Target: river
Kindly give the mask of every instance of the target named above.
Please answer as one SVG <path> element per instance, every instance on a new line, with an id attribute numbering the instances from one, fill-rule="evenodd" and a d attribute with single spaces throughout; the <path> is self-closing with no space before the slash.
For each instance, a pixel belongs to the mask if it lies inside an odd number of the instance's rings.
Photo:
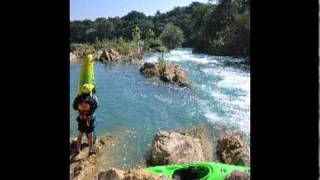
<path id="1" fill-rule="evenodd" d="M 193 127 L 201 125 L 207 127 L 214 134 L 222 129 L 227 129 L 242 134 L 249 145 L 250 139 L 250 67 L 243 63 L 244 59 L 218 56 L 211 56 L 204 54 L 193 54 L 191 49 L 185 48 L 173 50 L 164 56 L 165 60 L 181 65 L 186 72 L 191 83 L 190 88 L 180 88 L 176 86 L 165 83 L 156 78 L 148 79 L 144 78 L 139 72 L 139 67 L 145 62 L 156 62 L 160 54 L 158 53 L 146 53 L 143 59 L 138 64 L 128 63 L 114 63 L 104 64 L 99 62 L 95 62 L 95 76 L 97 84 L 97 95 L 100 105 L 96 113 L 97 119 L 97 134 L 101 135 L 106 133 L 110 133 L 120 135 L 124 137 L 122 141 L 115 145 L 116 150 L 114 155 L 118 162 L 113 166 L 124 168 L 128 168 L 136 165 L 143 157 L 146 152 L 150 147 L 153 137 L 158 130 L 169 130 Z M 70 102 L 75 98 L 80 65 L 77 63 L 70 66 Z M 76 136 L 77 132 L 77 127 L 76 118 L 77 112 L 73 110 L 70 103 L 70 132 L 71 136 Z"/>

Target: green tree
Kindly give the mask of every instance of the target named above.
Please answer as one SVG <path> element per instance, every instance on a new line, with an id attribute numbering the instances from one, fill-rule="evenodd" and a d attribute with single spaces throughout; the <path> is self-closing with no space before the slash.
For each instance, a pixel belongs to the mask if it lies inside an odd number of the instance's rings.
<path id="1" fill-rule="evenodd" d="M 86 33 L 87 27 L 81 22 L 83 21 L 74 21 L 70 23 L 70 41 L 73 43 L 80 43 L 84 42 L 84 38 Z"/>
<path id="2" fill-rule="evenodd" d="M 106 39 L 111 39 L 123 37 L 125 41 L 132 39 L 136 41 L 141 39 L 145 41 L 145 49 L 147 49 L 164 45 L 170 49 L 181 46 L 192 47 L 194 51 L 198 51 L 211 54 L 220 55 L 231 55 L 248 56 L 250 51 L 249 45 L 250 35 L 250 0 L 212 0 L 207 3 L 193 2 L 189 6 L 181 7 L 177 7 L 170 11 L 162 13 L 158 10 L 154 16 L 147 16 L 141 12 L 133 11 L 122 17 L 104 18 L 98 18 L 94 21 L 90 20 L 75 21 L 71 21 L 70 26 L 70 43 L 92 43 Z"/>
<path id="3" fill-rule="evenodd" d="M 211 5 L 195 2 L 192 5 L 191 15 L 191 19 L 192 23 L 190 25 L 192 30 L 191 31 L 191 43 L 195 51 L 206 51 L 208 50 L 207 46 L 208 42 L 208 36 L 209 32 L 207 32 L 207 28 L 206 26 L 208 22 L 212 12 L 215 8 L 215 5 Z"/>
<path id="4" fill-rule="evenodd" d="M 86 34 L 85 39 L 86 42 L 93 43 L 96 41 L 97 37 L 97 30 L 94 28 L 90 28 L 84 33 Z"/>
<path id="5" fill-rule="evenodd" d="M 139 20 L 136 25 L 140 28 L 141 32 L 141 39 L 147 39 L 146 35 L 147 35 L 149 29 L 153 30 L 152 29 L 154 28 L 154 24 L 153 24 L 152 20 L 148 19 L 143 19 L 145 20 Z"/>
<path id="6" fill-rule="evenodd" d="M 141 20 L 146 18 L 145 14 L 137 11 L 132 11 L 130 12 L 126 15 L 121 18 L 121 19 L 132 22 L 135 21 Z"/>
<path id="7" fill-rule="evenodd" d="M 94 23 L 94 26 L 97 31 L 97 37 L 99 40 L 108 39 L 112 39 L 114 37 L 115 33 L 115 27 L 113 23 L 105 18 L 97 18 Z"/>
<path id="8" fill-rule="evenodd" d="M 135 26 L 132 30 L 132 37 L 133 41 L 139 41 L 140 39 L 140 34 L 141 32 L 139 27 L 137 26 Z"/>
<path id="9" fill-rule="evenodd" d="M 224 55 L 241 56 L 247 56 L 248 58 L 250 51 L 250 15 L 248 11 L 245 11 L 245 12 L 236 16 L 235 15 L 235 20 L 230 29 L 228 33 L 226 33 L 226 37 L 225 44 L 223 51 Z"/>
<path id="10" fill-rule="evenodd" d="M 249 0 L 219 0 L 217 4 L 211 4 L 203 5 L 199 4 L 193 7 L 192 19 L 193 21 L 192 39 L 194 50 L 211 54 L 219 55 L 244 56 L 248 56 L 250 51 L 249 49 L 250 29 L 250 17 Z"/>
<path id="11" fill-rule="evenodd" d="M 148 29 L 145 35 L 145 39 L 148 41 L 154 38 L 155 36 L 155 35 L 152 29 Z"/>
<path id="12" fill-rule="evenodd" d="M 181 46 L 184 41 L 184 34 L 182 30 L 177 26 L 173 25 L 173 23 L 167 23 L 164 28 L 161 34 L 160 33 L 160 38 L 163 44 L 169 49 L 173 49 Z"/>

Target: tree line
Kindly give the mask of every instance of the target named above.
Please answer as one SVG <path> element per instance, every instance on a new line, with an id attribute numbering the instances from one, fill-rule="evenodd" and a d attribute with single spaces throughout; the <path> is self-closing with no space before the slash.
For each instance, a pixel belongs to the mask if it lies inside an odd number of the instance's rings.
<path id="1" fill-rule="evenodd" d="M 192 47 L 194 51 L 217 55 L 239 56 L 248 57 L 250 52 L 250 0 L 221 0 L 215 4 L 210 1 L 208 3 L 192 2 L 189 6 L 183 7 L 176 7 L 172 10 L 165 13 L 158 12 L 153 16 L 146 16 L 144 13 L 133 11 L 122 17 L 102 18 L 98 18 L 94 20 L 75 20 L 70 23 L 70 43 L 93 43 L 102 41 L 122 38 L 128 40 L 144 40 L 150 46 L 156 46 L 162 44 L 171 49 L 182 46 L 185 47 Z"/>

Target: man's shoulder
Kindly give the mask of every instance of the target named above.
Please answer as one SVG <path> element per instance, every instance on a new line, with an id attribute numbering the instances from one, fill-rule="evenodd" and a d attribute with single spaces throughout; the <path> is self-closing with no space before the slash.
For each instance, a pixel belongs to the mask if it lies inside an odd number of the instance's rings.
<path id="1" fill-rule="evenodd" d="M 92 96 L 94 99 L 98 99 L 98 98 L 94 93 Z"/>
<path id="2" fill-rule="evenodd" d="M 93 94 L 87 98 L 90 98 L 88 100 L 96 102 L 98 101 L 98 99 L 96 95 Z"/>
<path id="3" fill-rule="evenodd" d="M 96 95 L 92 94 L 93 95 L 80 95 L 75 98 L 78 99 L 81 101 L 97 101 L 98 99 Z"/>

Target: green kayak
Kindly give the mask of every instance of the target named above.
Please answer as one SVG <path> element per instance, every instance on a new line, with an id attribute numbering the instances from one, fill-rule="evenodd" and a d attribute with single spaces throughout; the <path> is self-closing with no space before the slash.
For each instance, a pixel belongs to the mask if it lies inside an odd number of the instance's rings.
<path id="1" fill-rule="evenodd" d="M 89 54 L 84 57 L 84 58 L 81 65 L 79 78 L 78 87 L 78 95 L 80 95 L 84 92 L 88 92 L 87 91 L 91 92 L 93 88 L 94 90 L 96 85 L 94 75 L 94 59 L 92 55 L 90 54 Z"/>
<path id="2" fill-rule="evenodd" d="M 151 173 L 158 175 L 161 175 L 168 178 L 172 178 L 177 175 L 180 174 L 184 174 L 186 175 L 181 175 L 192 179 L 207 180 L 224 180 L 224 178 L 228 176 L 234 171 L 238 171 L 250 174 L 250 167 L 238 166 L 219 163 L 211 162 L 200 162 L 198 163 L 177 164 L 175 165 L 157 166 L 145 168 L 144 170 Z"/>

